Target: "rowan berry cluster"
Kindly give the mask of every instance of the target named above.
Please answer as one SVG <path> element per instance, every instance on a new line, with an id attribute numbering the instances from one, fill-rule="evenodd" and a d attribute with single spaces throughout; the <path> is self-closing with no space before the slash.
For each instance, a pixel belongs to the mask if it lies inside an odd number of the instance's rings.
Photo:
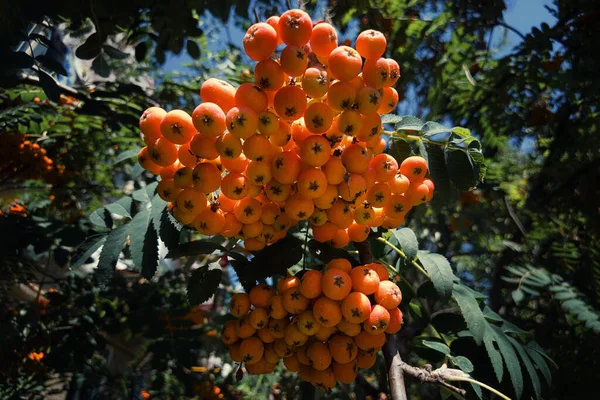
<path id="1" fill-rule="evenodd" d="M 55 165 L 52 159 L 47 156 L 46 150 L 39 145 L 28 140 L 25 135 L 19 132 L 14 132 L 3 136 L 3 143 L 0 147 L 0 180 L 19 179 L 41 179 L 49 183 L 54 183 L 64 171 L 64 167 L 59 165 Z"/>
<path id="2" fill-rule="evenodd" d="M 242 43 L 248 56 L 257 62 L 254 71 L 254 83 L 244 83 L 237 88 L 222 80 L 211 78 L 202 83 L 200 94 L 203 102 L 190 114 L 182 110 L 166 111 L 157 107 L 148 108 L 140 118 L 140 127 L 147 145 L 139 153 L 139 162 L 145 169 L 161 176 L 157 194 L 172 204 L 173 216 L 184 224 L 192 226 L 205 235 L 238 236 L 249 250 L 258 250 L 284 237 L 287 230 L 301 220 L 310 220 L 314 238 L 320 242 L 331 241 L 334 246 L 343 247 L 351 241 L 359 242 L 366 239 L 372 227 L 395 228 L 403 224 L 405 215 L 413 207 L 432 199 L 434 187 L 427 175 L 427 163 L 422 157 L 409 157 L 399 165 L 393 157 L 383 152 L 386 146 L 381 115 L 393 111 L 399 101 L 394 86 L 401 74 L 397 61 L 383 57 L 387 41 L 381 32 L 370 29 L 359 34 L 354 47 L 339 45 L 336 29 L 326 22 L 313 23 L 307 13 L 301 10 L 290 10 L 250 26 Z M 276 49 L 281 43 L 286 44 L 277 57 Z"/>
<path id="3" fill-rule="evenodd" d="M 221 337 L 234 361 L 243 363 L 250 374 L 272 373 L 281 358 L 288 371 L 299 372 L 302 379 L 324 390 L 333 388 L 337 381 L 350 384 L 355 379 L 359 368 L 370 368 L 375 364 L 377 352 L 385 345 L 386 333 L 398 333 L 402 324 L 402 313 L 398 307 L 402 299 L 402 293 L 396 284 L 388 280 L 388 272 L 384 266 L 375 263 L 352 267 L 347 259 L 334 259 L 328 263 L 323 273 L 315 269 L 304 272 L 300 277 L 294 276 L 281 279 L 276 286 L 276 290 L 265 284 L 259 284 L 247 293 L 238 293 L 232 296 L 230 303 L 230 313 L 238 319 L 229 321 L 224 325 Z"/>

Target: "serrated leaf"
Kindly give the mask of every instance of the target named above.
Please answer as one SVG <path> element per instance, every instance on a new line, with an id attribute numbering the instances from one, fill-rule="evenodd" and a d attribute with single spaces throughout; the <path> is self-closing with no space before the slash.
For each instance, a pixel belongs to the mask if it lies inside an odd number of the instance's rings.
<path id="1" fill-rule="evenodd" d="M 133 158 L 137 156 L 140 150 L 140 148 L 137 148 L 133 149 L 127 150 L 119 154 L 115 160 L 114 165 L 118 164 L 126 160 Z"/>
<path id="2" fill-rule="evenodd" d="M 447 204 L 448 198 L 455 192 L 451 186 L 443 150 L 438 145 L 428 144 L 422 144 L 422 148 L 420 148 L 421 154 L 426 160 L 428 164 L 428 169 L 435 186 L 435 193 L 433 199 L 434 202 L 442 201 Z"/>
<path id="3" fill-rule="evenodd" d="M 394 125 L 395 130 L 414 130 L 420 132 L 424 124 L 419 118 L 412 116 L 403 116 L 401 120 Z"/>
<path id="4" fill-rule="evenodd" d="M 451 132 L 462 138 L 465 138 L 471 136 L 471 133 L 469 129 L 462 127 L 455 127 L 451 129 Z"/>
<path id="5" fill-rule="evenodd" d="M 447 146 L 444 152 L 445 159 L 448 175 L 453 185 L 457 188 L 462 191 L 468 190 L 476 185 L 478 181 L 474 169 L 474 167 L 467 152 L 461 149 Z"/>
<path id="6" fill-rule="evenodd" d="M 454 284 L 453 290 L 453 294 L 462 313 L 468 328 L 472 334 L 477 344 L 481 344 L 485 334 L 487 323 L 477 301 L 467 289 L 466 287 L 460 284 Z"/>
<path id="7" fill-rule="evenodd" d="M 254 253 L 254 257 L 250 260 L 253 277 L 259 280 L 276 275 L 287 275 L 287 269 L 300 262 L 303 256 L 303 244 L 301 240 L 292 236 L 286 236 L 285 238 L 267 247 L 260 251 Z"/>
<path id="8" fill-rule="evenodd" d="M 521 359 L 528 373 L 537 398 L 539 399 L 541 394 L 541 383 L 538 375 L 536 371 L 530 358 L 524 349 L 523 345 L 515 339 L 507 335 L 508 340 L 510 341 L 517 353 Z"/>
<path id="9" fill-rule="evenodd" d="M 164 243 L 168 250 L 174 249 L 179 245 L 181 233 L 182 225 L 181 225 L 171 217 L 166 207 L 165 207 L 161 213 L 159 233 L 160 238 Z"/>
<path id="10" fill-rule="evenodd" d="M 107 60 L 106 59 L 103 54 L 100 54 L 100 55 L 96 57 L 92 63 L 91 67 L 93 71 L 101 77 L 106 78 L 108 78 L 111 70 Z"/>
<path id="11" fill-rule="evenodd" d="M 552 375 L 549 367 L 548 366 L 544 357 L 533 348 L 529 347 L 529 343 L 527 343 L 524 348 L 527 353 L 532 360 L 538 370 L 539 369 L 547 383 L 551 386 L 552 379 Z"/>
<path id="12" fill-rule="evenodd" d="M 443 343 L 438 342 L 429 340 L 422 340 L 421 343 L 424 346 L 439 352 L 443 354 L 450 355 L 451 351 L 449 347 Z"/>
<path id="13" fill-rule="evenodd" d="M 497 343 L 512 382 L 517 398 L 521 397 L 523 390 L 523 378 L 520 364 L 514 349 L 508 339 L 508 336 L 498 327 L 494 325 L 488 325 L 490 329 L 494 332 L 494 336 Z"/>
<path id="14" fill-rule="evenodd" d="M 504 370 L 503 366 L 502 357 L 500 353 L 496 348 L 494 344 L 495 340 L 493 332 L 490 328 L 486 328 L 483 340 L 485 348 L 491 363 L 496 376 L 498 382 L 502 382 Z"/>
<path id="15" fill-rule="evenodd" d="M 487 171 L 487 168 L 483 154 L 478 150 L 470 148 L 469 150 L 469 155 L 472 163 L 474 167 L 474 172 L 479 182 L 483 182 Z"/>
<path id="16" fill-rule="evenodd" d="M 467 358 L 463 356 L 453 356 L 452 359 L 456 366 L 457 366 L 464 372 L 469 374 L 474 371 L 474 367 L 471 361 Z"/>
<path id="17" fill-rule="evenodd" d="M 40 83 L 47 97 L 51 100 L 55 102 L 60 101 L 60 91 L 57 82 L 48 74 L 41 70 L 37 71 Z"/>
<path id="18" fill-rule="evenodd" d="M 340 249 L 335 248 L 328 243 L 322 243 L 312 239 L 307 242 L 308 248 L 312 255 L 313 255 L 322 262 L 327 263 L 333 259 L 338 258 L 343 258 L 349 260 L 354 266 L 358 265 L 356 259 L 350 255 L 346 250 Z"/>
<path id="19" fill-rule="evenodd" d="M 131 257 L 135 268 L 140 271 L 143 277 L 147 279 L 151 279 L 156 270 L 158 262 L 158 242 L 156 232 L 151 222 L 151 215 L 149 210 L 141 210 L 133 219 L 130 224 L 130 247 Z"/>
<path id="20" fill-rule="evenodd" d="M 92 59 L 99 55 L 101 48 L 101 42 L 100 37 L 96 31 L 90 35 L 83 44 L 76 49 L 75 54 L 78 58 L 88 60 Z"/>
<path id="21" fill-rule="evenodd" d="M 67 76 L 68 74 L 66 70 L 63 65 L 53 58 L 45 54 L 34 57 L 40 63 L 47 69 L 60 75 Z"/>
<path id="22" fill-rule="evenodd" d="M 128 197 L 123 198 L 125 199 L 129 199 L 129 207 L 127 207 L 127 200 L 121 203 L 117 202 L 106 205 L 105 208 L 107 210 L 112 214 L 115 214 L 123 217 L 127 217 L 131 218 L 131 213 L 130 215 L 132 200 Z"/>
<path id="23" fill-rule="evenodd" d="M 106 239 L 107 235 L 106 233 L 100 233 L 102 234 L 93 235 L 89 237 L 82 243 L 78 247 L 71 259 L 75 261 L 70 264 L 70 269 L 73 270 L 78 268 L 85 264 L 92 255 L 95 252 L 103 245 Z"/>
<path id="24" fill-rule="evenodd" d="M 108 234 L 105 242 L 99 257 L 98 265 L 95 274 L 101 287 L 104 287 L 111 281 L 115 267 L 119 259 L 119 256 L 125 244 L 129 231 L 129 224 L 124 224 L 119 226 Z"/>
<path id="25" fill-rule="evenodd" d="M 203 303 L 210 299 L 214 294 L 221 280 L 222 270 L 219 264 L 215 262 L 199 268 L 193 271 L 192 272 L 187 285 L 187 292 L 188 300 L 191 305 L 198 305 Z"/>
<path id="26" fill-rule="evenodd" d="M 91 223 L 95 225 L 106 229 L 110 229 L 113 225 L 113 221 L 110 213 L 106 208 L 101 208 L 96 210 L 90 215 L 89 219 Z"/>
<path id="27" fill-rule="evenodd" d="M 198 45 L 195 41 L 188 39 L 186 42 L 186 49 L 191 58 L 196 60 L 199 59 L 201 54 L 200 49 Z"/>
<path id="28" fill-rule="evenodd" d="M 393 229 L 392 232 L 395 237 L 409 260 L 413 260 L 417 256 L 418 248 L 418 241 L 416 236 L 413 231 L 409 228 Z"/>
<path id="29" fill-rule="evenodd" d="M 399 116 L 394 114 L 383 114 L 385 115 L 381 115 L 381 122 L 384 124 L 395 124 L 401 122 L 404 117 Z"/>
<path id="30" fill-rule="evenodd" d="M 171 259 L 183 257 L 194 257 L 205 254 L 210 254 L 216 251 L 224 252 L 226 249 L 222 246 L 216 243 L 210 241 L 204 240 L 196 240 L 181 244 L 176 248 L 169 251 L 166 257 Z"/>
<path id="31" fill-rule="evenodd" d="M 390 154 L 399 164 L 405 159 L 412 155 L 413 153 L 412 149 L 408 141 L 397 137 L 392 137 L 389 144 L 388 150 L 388 154 Z"/>
<path id="32" fill-rule="evenodd" d="M 445 257 L 439 254 L 432 253 L 426 254 L 420 253 L 418 257 L 421 263 L 431 278 L 434 286 L 440 297 L 440 298 L 445 299 L 449 298 L 452 293 L 453 289 L 454 274 L 448 261 Z"/>
<path id="33" fill-rule="evenodd" d="M 511 293 L 514 303 L 518 304 L 523 300 L 525 296 L 523 291 L 519 289 L 515 290 Z"/>
<path id="34" fill-rule="evenodd" d="M 423 126 L 421 130 L 421 133 L 425 136 L 432 136 L 441 133 L 450 132 L 450 129 L 438 123 L 430 121 L 427 121 Z"/>
<path id="35" fill-rule="evenodd" d="M 104 52 L 105 53 L 110 57 L 114 59 L 122 60 L 127 58 L 128 56 L 129 58 L 129 54 L 122 51 L 117 48 L 114 47 L 109 45 L 103 45 L 102 48 Z"/>

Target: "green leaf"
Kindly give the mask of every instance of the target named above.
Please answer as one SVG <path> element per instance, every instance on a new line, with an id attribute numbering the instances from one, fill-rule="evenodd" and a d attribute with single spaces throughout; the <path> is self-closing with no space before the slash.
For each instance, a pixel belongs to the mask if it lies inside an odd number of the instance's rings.
<path id="1" fill-rule="evenodd" d="M 455 187 L 462 191 L 468 190 L 477 184 L 477 177 L 467 151 L 455 147 L 447 146 L 444 152 L 448 175 L 451 181 Z"/>
<path id="2" fill-rule="evenodd" d="M 199 268 L 193 271 L 192 272 L 187 285 L 187 292 L 188 300 L 192 306 L 204 303 L 213 296 L 221 280 L 222 270 L 219 264 L 215 262 Z"/>
<path id="3" fill-rule="evenodd" d="M 486 350 L 498 381 L 501 382 L 503 378 L 504 368 L 503 369 L 502 357 L 500 353 L 494 344 L 494 335 L 491 329 L 486 328 L 483 340 Z"/>
<path id="4" fill-rule="evenodd" d="M 410 130 L 421 131 L 424 124 L 419 118 L 412 116 L 403 116 L 401 120 L 395 124 L 394 128 L 398 131 L 399 130 Z"/>
<path id="5" fill-rule="evenodd" d="M 449 355 L 451 352 L 450 348 L 446 345 L 446 344 L 435 341 L 426 340 L 422 340 L 421 343 L 423 346 L 427 347 L 444 354 Z"/>
<path id="6" fill-rule="evenodd" d="M 101 287 L 106 287 L 112 278 L 115 267 L 119 259 L 119 256 L 125 244 L 125 242 L 129 233 L 129 224 L 123 224 L 110 232 L 107 237 L 99 257 L 98 265 L 95 274 Z"/>
<path id="7" fill-rule="evenodd" d="M 55 102 L 60 101 L 60 91 L 57 82 L 48 74 L 42 70 L 38 70 L 38 75 L 40 83 L 47 97 L 51 100 Z"/>
<path id="8" fill-rule="evenodd" d="M 388 149 L 388 153 L 400 164 L 403 160 L 407 158 L 413 154 L 413 152 L 409 142 L 401 138 L 396 137 L 392 137 L 390 141 Z"/>
<path id="9" fill-rule="evenodd" d="M 131 218 L 131 214 L 132 200 L 130 197 L 125 197 L 117 202 L 106 205 L 104 209 L 108 210 L 111 214 L 115 214 L 123 217 L 127 217 Z"/>
<path id="10" fill-rule="evenodd" d="M 427 121 L 423 126 L 421 130 L 421 133 L 425 136 L 432 136 L 441 133 L 450 132 L 450 129 L 438 123 L 430 121 Z"/>
<path id="11" fill-rule="evenodd" d="M 392 232 L 394 236 L 395 236 L 402 249 L 408 258 L 409 260 L 413 260 L 417 255 L 418 249 L 418 241 L 413 231 L 409 228 L 393 229 Z"/>
<path id="12" fill-rule="evenodd" d="M 401 122 L 404 117 L 399 116 L 394 114 L 383 114 L 385 115 L 381 115 L 381 120 L 382 124 L 395 124 Z"/>
<path id="13" fill-rule="evenodd" d="M 343 249 L 339 249 L 335 248 L 328 243 L 322 243 L 312 239 L 307 242 L 308 250 L 319 260 L 324 263 L 327 263 L 333 259 L 339 258 L 343 258 L 349 260 L 354 266 L 358 265 L 356 259 L 346 251 Z"/>
<path id="14" fill-rule="evenodd" d="M 525 296 L 523 291 L 519 289 L 515 290 L 511 293 L 514 303 L 518 304 L 523 300 Z"/>
<path id="15" fill-rule="evenodd" d="M 452 196 L 455 192 L 451 186 L 443 150 L 437 145 L 426 143 L 420 147 L 421 154 L 427 161 L 430 174 L 435 186 L 435 193 L 433 199 L 434 202 L 442 201 L 447 204 L 447 198 Z"/>
<path id="16" fill-rule="evenodd" d="M 469 374 L 473 372 L 474 371 L 474 367 L 471 361 L 467 358 L 463 356 L 453 356 L 452 360 L 456 366 L 464 372 Z"/>
<path id="17" fill-rule="evenodd" d="M 175 248 L 179 245 L 181 233 L 182 225 L 180 224 L 171 217 L 166 207 L 166 205 L 161 213 L 160 222 L 160 226 L 159 231 L 160 238 L 164 243 L 167 249 L 171 250 Z"/>
<path id="18" fill-rule="evenodd" d="M 137 148 L 133 149 L 127 150 L 119 154 L 115 160 L 114 165 L 118 164 L 124 161 L 132 158 L 137 157 L 138 154 L 140 150 L 140 148 Z"/>
<path id="19" fill-rule="evenodd" d="M 422 265 L 429 275 L 437 292 L 442 299 L 446 299 L 450 297 L 453 290 L 454 279 L 455 277 L 448 261 L 443 255 L 432 253 L 419 253 L 418 257 Z"/>
<path id="20" fill-rule="evenodd" d="M 474 167 L 474 172 L 479 182 L 483 182 L 487 171 L 487 166 L 486 166 L 484 157 L 480 150 L 472 149 L 470 148 L 468 151 L 472 163 Z"/>
<path id="21" fill-rule="evenodd" d="M 17 52 L 9 52 L 3 55 L 2 60 L 0 60 L 0 64 L 11 67 L 16 68 L 22 69 L 31 68 L 34 64 L 34 58 L 28 54 L 24 52 L 19 51 Z"/>
<path id="22" fill-rule="evenodd" d="M 95 225 L 103 228 L 108 229 L 112 228 L 113 223 L 111 215 L 109 211 L 105 208 L 101 208 L 96 210 L 90 215 L 89 219 L 91 223 Z"/>
<path id="23" fill-rule="evenodd" d="M 186 42 L 186 49 L 191 58 L 195 60 L 199 59 L 201 54 L 200 49 L 198 45 L 195 41 L 188 39 Z"/>
<path id="24" fill-rule="evenodd" d="M 528 373 L 537 398 L 539 399 L 541 394 L 541 383 L 538 375 L 532 362 L 530 358 L 524 349 L 523 345 L 515 339 L 507 335 L 508 340 L 510 341 L 519 356 L 523 362 Z"/>
<path id="25" fill-rule="evenodd" d="M 539 369 L 548 384 L 551 385 L 552 381 L 552 375 L 549 367 L 544 358 L 534 347 L 530 347 L 530 342 L 525 345 L 525 350 L 534 363 L 536 368 Z"/>
<path id="26" fill-rule="evenodd" d="M 516 394 L 517 399 L 521 397 L 523 390 L 523 377 L 519 361 L 515 352 L 506 334 L 498 327 L 494 325 L 488 325 L 494 333 L 495 340 L 498 344 L 500 352 L 503 358 Z"/>
<path id="27" fill-rule="evenodd" d="M 108 45 L 103 45 L 102 48 L 104 52 L 105 53 L 110 57 L 114 59 L 122 60 L 128 58 L 129 54 L 122 51 L 112 46 Z"/>
<path id="28" fill-rule="evenodd" d="M 487 323 L 477 301 L 466 287 L 460 284 L 454 284 L 453 294 L 462 313 L 468 328 L 472 334 L 477 344 L 481 344 L 486 330 Z"/>
<path id="29" fill-rule="evenodd" d="M 147 42 L 144 41 L 139 43 L 135 46 L 135 58 L 137 62 L 141 62 L 146 58 L 147 50 L 148 52 L 148 47 Z"/>
<path id="30" fill-rule="evenodd" d="M 67 76 L 68 74 L 64 66 L 53 58 L 49 56 L 44 54 L 44 55 L 35 56 L 35 60 L 42 64 L 45 68 L 51 71 L 60 75 Z"/>
<path id="31" fill-rule="evenodd" d="M 78 247 L 71 259 L 75 261 L 71 263 L 70 268 L 72 270 L 76 269 L 87 263 L 87 261 L 92 255 L 95 252 L 103 245 L 107 237 L 107 233 L 103 233 L 90 236 L 82 243 Z"/>
<path id="32" fill-rule="evenodd" d="M 158 238 L 154 227 L 151 223 L 151 216 L 149 210 L 142 210 L 132 220 L 130 226 L 130 250 L 133 263 L 137 270 L 141 272 L 142 276 L 147 279 L 151 279 L 155 272 L 158 264 Z"/>
<path id="33" fill-rule="evenodd" d="M 96 57 L 92 63 L 91 67 L 93 71 L 99 75 L 99 76 L 104 78 L 108 78 L 110 74 L 110 67 L 106 59 L 103 54 L 101 54 L 97 57 Z"/>
<path id="34" fill-rule="evenodd" d="M 88 60 L 94 59 L 97 55 L 98 56 L 101 50 L 101 41 L 100 37 L 96 31 L 90 35 L 85 42 L 76 49 L 75 54 L 78 58 Z"/>
<path id="35" fill-rule="evenodd" d="M 171 259 L 190 256 L 194 257 L 205 254 L 210 254 L 216 251 L 224 252 L 226 249 L 222 246 L 216 243 L 210 241 L 204 240 L 197 240 L 181 244 L 176 248 L 169 251 L 166 257 Z"/>
<path id="36" fill-rule="evenodd" d="M 461 127 L 455 127 L 451 129 L 451 132 L 462 138 L 466 138 L 472 135 L 469 129 Z"/>

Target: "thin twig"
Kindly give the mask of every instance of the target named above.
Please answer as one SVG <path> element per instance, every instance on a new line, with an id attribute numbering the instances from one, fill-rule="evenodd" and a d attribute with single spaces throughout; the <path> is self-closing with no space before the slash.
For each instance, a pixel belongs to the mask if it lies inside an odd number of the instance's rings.
<path id="1" fill-rule="evenodd" d="M 379 237 L 375 240 L 377 240 L 385 244 L 393 250 L 397 252 L 403 259 L 407 261 L 423 274 L 429 279 L 431 279 L 430 275 L 413 259 L 414 260 L 409 260 L 408 256 L 405 254 L 403 250 L 394 245 L 384 238 L 383 237 Z"/>
<path id="2" fill-rule="evenodd" d="M 513 32 L 518 35 L 521 39 L 525 40 L 526 36 L 515 28 L 511 26 L 504 22 L 499 22 L 497 25 L 501 26 Z"/>
<path id="3" fill-rule="evenodd" d="M 432 370 L 430 365 L 424 368 L 415 367 L 407 364 L 401 361 L 400 367 L 403 373 L 416 379 L 423 383 L 432 383 L 443 387 L 462 396 L 466 395 L 466 390 L 457 387 L 448 383 L 448 381 L 457 380 L 457 375 L 460 376 L 460 380 L 469 378 L 464 377 L 465 374 L 461 371 L 447 368 L 445 364 L 438 369 Z"/>

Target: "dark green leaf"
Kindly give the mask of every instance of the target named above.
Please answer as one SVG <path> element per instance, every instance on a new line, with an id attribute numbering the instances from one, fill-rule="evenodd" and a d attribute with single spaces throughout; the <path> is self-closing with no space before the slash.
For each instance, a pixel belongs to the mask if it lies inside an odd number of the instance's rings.
<path id="1" fill-rule="evenodd" d="M 135 148 L 135 149 L 126 150 L 118 155 L 114 163 L 115 165 L 131 158 L 133 158 L 137 156 L 140 150 L 139 148 Z"/>
<path id="2" fill-rule="evenodd" d="M 251 276 L 257 280 L 261 280 L 274 275 L 287 275 L 287 269 L 300 262 L 303 256 L 303 242 L 298 238 L 291 236 L 286 236 L 285 238 L 269 246 L 258 252 L 255 252 L 250 264 Z"/>
<path id="3" fill-rule="evenodd" d="M 477 184 L 477 177 L 475 173 L 474 168 L 467 152 L 461 149 L 447 146 L 445 150 L 445 159 L 449 178 L 455 187 L 462 191 L 468 190 Z"/>
<path id="4" fill-rule="evenodd" d="M 538 351 L 533 348 L 527 343 L 525 347 L 525 350 L 529 356 L 535 364 L 536 368 L 539 369 L 548 384 L 551 385 L 552 379 L 552 375 L 550 369 L 547 364 L 546 361 Z"/>
<path id="5" fill-rule="evenodd" d="M 356 259 L 350 255 L 346 250 L 340 249 L 335 248 L 327 243 L 322 243 L 312 239 L 307 242 L 308 250 L 318 259 L 323 263 L 327 263 L 333 259 L 338 258 L 343 258 L 349 260 L 354 266 L 358 265 Z"/>
<path id="6" fill-rule="evenodd" d="M 474 371 L 474 367 L 471 361 L 467 358 L 463 356 L 453 356 L 452 359 L 456 366 L 457 366 L 464 372 L 469 374 Z"/>
<path id="7" fill-rule="evenodd" d="M 160 220 L 160 225 L 159 232 L 160 238 L 164 243 L 168 250 L 171 250 L 175 248 L 179 245 L 180 241 L 181 232 L 182 226 L 170 216 L 170 215 L 165 205 L 161 213 Z"/>
<path id="8" fill-rule="evenodd" d="M 51 100 L 55 102 L 60 101 L 60 90 L 56 81 L 48 74 L 42 70 L 38 70 L 38 74 L 40 83 L 47 97 Z"/>
<path id="9" fill-rule="evenodd" d="M 421 263 L 431 278 L 432 281 L 435 288 L 442 299 L 446 299 L 451 296 L 453 288 L 454 275 L 447 259 L 443 255 L 432 253 L 427 254 L 425 253 L 420 253 L 418 257 Z"/>
<path id="10" fill-rule="evenodd" d="M 90 215 L 89 219 L 91 223 L 98 226 L 106 229 L 110 229 L 113 224 L 112 218 L 110 212 L 104 208 L 99 208 L 101 209 L 96 210 Z"/>
<path id="11" fill-rule="evenodd" d="M 395 130 L 410 130 L 421 131 L 424 124 L 419 118 L 412 116 L 403 116 L 401 120 L 394 125 Z"/>
<path id="12" fill-rule="evenodd" d="M 5 54 L 0 58 L 0 65 L 10 66 L 10 67 L 22 69 L 31 68 L 34 64 L 34 59 L 28 54 L 24 52 L 9 52 Z"/>
<path id="13" fill-rule="evenodd" d="M 418 241 L 413 231 L 409 228 L 401 228 L 392 230 L 393 235 L 395 236 L 402 249 L 409 260 L 413 260 L 417 256 L 418 246 Z"/>
<path id="14" fill-rule="evenodd" d="M 503 377 L 504 370 L 502 361 L 502 357 L 500 353 L 494 344 L 495 340 L 493 331 L 488 327 L 485 330 L 484 338 L 483 339 L 485 347 L 494 371 L 497 379 L 500 383 L 502 381 Z"/>
<path id="15" fill-rule="evenodd" d="M 495 339 L 498 344 L 500 352 L 503 358 L 513 385 L 517 398 L 521 397 L 523 390 L 523 377 L 519 361 L 515 352 L 506 334 L 498 327 L 494 325 L 488 325 L 493 330 Z"/>
<path id="16" fill-rule="evenodd" d="M 103 45 L 102 48 L 105 53 L 110 57 L 114 59 L 122 60 L 127 58 L 128 56 L 129 58 L 129 54 L 122 51 L 112 46 L 108 45 Z"/>
<path id="17" fill-rule="evenodd" d="M 78 247 L 76 251 L 71 258 L 73 262 L 72 262 L 70 266 L 71 270 L 76 269 L 87 263 L 92 254 L 96 252 L 104 243 L 108 234 L 104 233 L 89 236 L 83 243 L 81 243 Z"/>
<path id="18" fill-rule="evenodd" d="M 129 231 L 129 224 L 123 224 L 110 232 L 107 237 L 99 257 L 98 265 L 95 274 L 101 287 L 105 287 L 111 280 L 114 272 L 115 267 L 119 259 L 119 256 L 125 244 Z"/>
<path id="19" fill-rule="evenodd" d="M 427 143 L 422 146 L 423 147 L 422 151 L 425 151 L 425 155 L 421 154 L 427 161 L 430 174 L 435 186 L 435 193 L 433 199 L 434 202 L 442 201 L 447 204 L 447 199 L 453 195 L 454 191 L 451 186 L 443 150 L 439 146 Z"/>
<path id="20" fill-rule="evenodd" d="M 91 67 L 93 71 L 101 77 L 105 78 L 109 77 L 111 71 L 107 61 L 103 54 L 101 54 L 97 57 L 96 57 L 92 63 Z"/>
<path id="21" fill-rule="evenodd" d="M 186 43 L 186 49 L 191 58 L 195 60 L 199 59 L 201 54 L 200 49 L 198 45 L 195 41 L 188 39 Z"/>
<path id="22" fill-rule="evenodd" d="M 388 152 L 399 164 L 405 159 L 412 155 L 413 153 L 412 149 L 408 141 L 400 138 L 393 137 L 390 141 Z"/>
<path id="23" fill-rule="evenodd" d="M 131 211 L 132 201 L 130 197 L 125 197 L 117 202 L 106 205 L 105 208 L 107 210 L 112 214 L 118 215 L 122 217 L 127 217 L 131 218 Z"/>
<path id="24" fill-rule="evenodd" d="M 517 304 L 518 304 L 523 300 L 525 296 L 522 290 L 518 289 L 516 290 L 514 290 L 511 294 L 512 297 L 514 302 Z"/>
<path id="25" fill-rule="evenodd" d="M 89 36 L 85 42 L 76 49 L 75 54 L 78 58 L 88 60 L 93 59 L 98 56 L 101 50 L 101 41 L 100 37 L 97 32 L 95 32 Z"/>
<path id="26" fill-rule="evenodd" d="M 477 344 L 481 344 L 486 330 L 487 323 L 477 301 L 466 287 L 460 284 L 454 284 L 453 292 L 452 292 L 462 313 L 468 328 L 472 334 Z"/>
<path id="27" fill-rule="evenodd" d="M 188 281 L 187 288 L 188 301 L 189 301 L 191 305 L 196 305 L 204 303 L 212 297 L 217 289 L 221 279 L 222 271 L 220 265 L 217 263 L 213 263 L 201 267 L 193 271 Z"/>
<path id="28" fill-rule="evenodd" d="M 432 136 L 441 133 L 450 132 L 450 129 L 445 127 L 442 125 L 438 123 L 430 121 L 427 121 L 423 126 L 421 130 L 422 134 L 425 136 Z"/>
<path id="29" fill-rule="evenodd" d="M 471 136 L 470 130 L 466 128 L 460 127 L 455 127 L 451 129 L 452 132 L 458 136 L 464 138 Z"/>
<path id="30" fill-rule="evenodd" d="M 147 279 L 151 279 L 156 270 L 158 262 L 158 240 L 156 232 L 151 222 L 150 210 L 142 210 L 132 220 L 130 226 L 130 250 L 133 263 L 137 270 L 141 272 L 143 277 Z"/>
<path id="31" fill-rule="evenodd" d="M 538 375 L 536 371 L 530 358 L 524 349 L 523 345 L 515 339 L 508 335 L 506 336 L 511 343 L 524 364 L 526 369 L 528 373 L 537 398 L 539 399 L 541 394 L 541 383 Z"/>
<path id="32" fill-rule="evenodd" d="M 146 41 L 138 43 L 135 47 L 135 58 L 137 62 L 139 62 L 143 61 L 146 57 L 147 52 L 148 50 L 148 46 Z"/>
<path id="33" fill-rule="evenodd" d="M 441 353 L 448 355 L 451 353 L 450 349 L 446 344 L 435 341 L 427 340 L 422 340 L 421 342 L 424 346 L 432 349 Z"/>
<path id="34" fill-rule="evenodd" d="M 177 248 L 170 250 L 166 257 L 171 259 L 183 257 L 196 257 L 200 255 L 206 254 L 210 254 L 216 251 L 224 252 L 225 248 L 219 244 L 205 240 L 197 240 L 181 244 Z"/>
<path id="35" fill-rule="evenodd" d="M 38 56 L 34 58 L 40 63 L 47 69 L 60 75 L 67 76 L 68 74 L 64 66 L 57 61 L 53 58 L 49 56 L 44 54 Z"/>
<path id="36" fill-rule="evenodd" d="M 487 168 L 483 154 L 479 150 L 473 149 L 469 149 L 469 154 L 472 163 L 474 167 L 474 172 L 479 182 L 483 182 L 484 178 L 486 174 Z"/>
<path id="37" fill-rule="evenodd" d="M 393 114 L 383 114 L 385 115 L 381 115 L 381 122 L 384 124 L 395 124 L 400 122 L 401 120 L 402 122 L 403 117 Z"/>

